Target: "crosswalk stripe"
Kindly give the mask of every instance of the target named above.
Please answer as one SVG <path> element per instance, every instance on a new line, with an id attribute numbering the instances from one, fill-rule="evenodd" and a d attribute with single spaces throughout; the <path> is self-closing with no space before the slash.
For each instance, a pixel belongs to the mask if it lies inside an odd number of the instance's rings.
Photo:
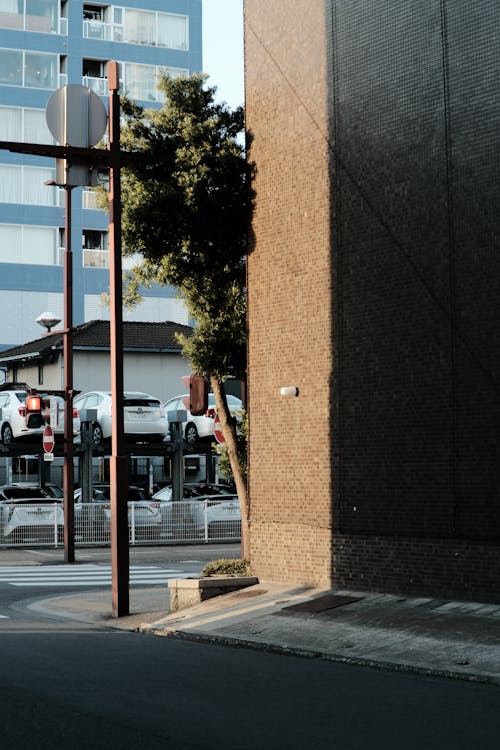
<path id="1" fill-rule="evenodd" d="M 96 586 L 109 585 L 112 580 L 111 565 L 83 565 L 76 568 L 71 566 L 41 566 L 35 569 L 25 570 L 0 568 L 0 581 L 16 587 L 69 586 Z M 177 569 L 164 569 L 152 566 L 130 566 L 129 579 L 131 585 L 148 584 L 163 584 L 167 579 L 176 577 L 183 572 Z"/>

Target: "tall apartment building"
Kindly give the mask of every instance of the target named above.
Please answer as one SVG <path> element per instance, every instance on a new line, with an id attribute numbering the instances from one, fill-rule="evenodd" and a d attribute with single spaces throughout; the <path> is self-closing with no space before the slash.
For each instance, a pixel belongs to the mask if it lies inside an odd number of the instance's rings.
<path id="1" fill-rule="evenodd" d="M 248 259 L 249 319 L 249 486 L 252 567 L 257 575 L 296 583 L 500 601 L 500 307 L 500 213 L 498 203 L 500 176 L 500 47 L 498 40 L 500 5 L 497 0 L 297 0 L 292 3 L 245 0 L 246 123 L 251 136 L 250 157 L 256 164 L 253 248 Z"/>
<path id="2" fill-rule="evenodd" d="M 119 2 L 83 2 L 79 0 L 0 0 L 0 140 L 54 143 L 45 121 L 45 107 L 53 91 L 66 84 L 84 84 L 101 96 L 107 106 L 107 62 L 114 59 L 120 63 L 121 90 L 145 107 L 161 107 L 161 98 L 156 86 L 157 73 L 166 69 L 173 75 L 202 70 L 202 0 L 123 0 Z M 0 350 L 39 337 L 41 330 L 35 321 L 42 311 L 49 310 L 63 317 L 64 191 L 44 184 L 55 177 L 55 163 L 51 159 L 12 153 L 0 150 L 0 308 L 2 312 L 0 331 Z M 72 228 L 74 325 L 93 319 L 109 317 L 109 311 L 102 301 L 102 293 L 109 290 L 108 215 L 97 209 L 94 195 L 90 189 L 77 188 L 72 191 Z M 124 319 L 188 323 L 184 304 L 175 297 L 174 289 L 145 290 L 144 302 L 131 313 L 125 312 Z"/>

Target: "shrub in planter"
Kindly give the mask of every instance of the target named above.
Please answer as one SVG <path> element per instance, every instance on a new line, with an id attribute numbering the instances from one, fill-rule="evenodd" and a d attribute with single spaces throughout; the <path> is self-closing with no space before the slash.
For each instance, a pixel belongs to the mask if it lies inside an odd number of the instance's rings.
<path id="1" fill-rule="evenodd" d="M 215 576 L 219 575 L 240 576 L 251 576 L 250 563 L 248 560 L 236 559 L 219 559 L 210 562 L 202 569 L 201 574 L 203 576 Z"/>

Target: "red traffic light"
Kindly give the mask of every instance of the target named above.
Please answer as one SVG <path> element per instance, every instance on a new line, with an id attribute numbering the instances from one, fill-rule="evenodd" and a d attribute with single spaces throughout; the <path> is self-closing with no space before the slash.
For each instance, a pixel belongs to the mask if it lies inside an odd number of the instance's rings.
<path id="1" fill-rule="evenodd" d="M 183 376 L 182 379 L 188 391 L 188 395 L 182 398 L 185 407 L 194 415 L 202 415 L 207 411 L 208 405 L 208 398 L 209 384 L 207 379 L 201 375 Z"/>
<path id="2" fill-rule="evenodd" d="M 26 407 L 27 411 L 34 412 L 41 411 L 42 405 L 42 398 L 39 396 L 28 396 L 26 402 Z"/>
<path id="3" fill-rule="evenodd" d="M 40 427 L 45 423 L 42 414 L 42 397 L 37 395 L 28 395 L 26 399 L 26 411 L 25 418 L 26 426 L 29 428 L 35 429 Z"/>

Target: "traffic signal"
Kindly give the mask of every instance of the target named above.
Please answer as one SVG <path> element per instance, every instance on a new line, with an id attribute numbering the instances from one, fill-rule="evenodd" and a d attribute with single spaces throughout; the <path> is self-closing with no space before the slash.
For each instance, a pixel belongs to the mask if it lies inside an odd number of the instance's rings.
<path id="1" fill-rule="evenodd" d="M 42 413 L 43 401 L 42 397 L 37 395 L 28 395 L 26 399 L 25 421 L 28 428 L 38 428 L 44 425 L 45 423 Z"/>
<path id="2" fill-rule="evenodd" d="M 204 414 L 207 410 L 208 406 L 208 398 L 209 384 L 207 379 L 201 375 L 183 376 L 182 379 L 188 391 L 188 395 L 182 398 L 185 407 L 195 416 Z"/>

